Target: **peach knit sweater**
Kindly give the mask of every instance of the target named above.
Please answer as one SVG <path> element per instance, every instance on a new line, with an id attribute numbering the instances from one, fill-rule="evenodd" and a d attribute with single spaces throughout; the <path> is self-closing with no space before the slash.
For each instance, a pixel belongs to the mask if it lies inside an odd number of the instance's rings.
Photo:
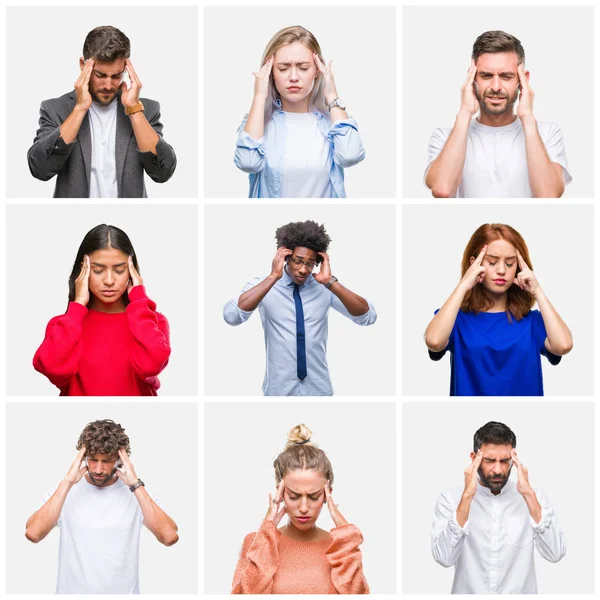
<path id="1" fill-rule="evenodd" d="M 349 524 L 331 530 L 331 540 L 307 542 L 293 540 L 285 536 L 277 529 L 272 521 L 263 520 L 258 532 L 246 535 L 234 576 L 232 593 L 237 594 L 369 594 L 369 588 L 362 571 L 362 556 L 359 546 L 363 541 L 362 533 L 355 525 Z"/>

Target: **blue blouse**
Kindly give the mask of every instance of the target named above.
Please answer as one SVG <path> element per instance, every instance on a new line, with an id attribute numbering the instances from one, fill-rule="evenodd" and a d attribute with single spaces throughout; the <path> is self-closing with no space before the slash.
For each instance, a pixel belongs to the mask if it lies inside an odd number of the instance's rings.
<path id="1" fill-rule="evenodd" d="M 448 350 L 451 354 L 451 373 L 450 396 L 543 396 L 543 388 L 541 355 L 545 356 L 552 365 L 557 365 L 562 358 L 548 352 L 544 345 L 547 335 L 541 313 L 537 310 L 532 310 L 518 322 L 514 316 L 510 323 L 505 312 L 492 313 L 488 312 L 465 312 L 459 311 L 446 348 L 440 352 L 429 351 L 431 360 L 440 360 Z"/>
<path id="2" fill-rule="evenodd" d="M 286 116 L 278 103 L 270 120 L 265 127 L 264 136 L 257 140 L 244 131 L 247 115 L 239 127 L 234 161 L 237 167 L 249 174 L 249 197 L 281 198 L 286 142 Z M 315 110 L 318 121 L 319 130 L 330 143 L 329 159 L 330 163 L 330 179 L 335 198 L 345 198 L 344 177 L 344 168 L 352 166 L 363 160 L 365 153 L 356 121 L 350 118 L 331 123 L 330 118 Z"/>

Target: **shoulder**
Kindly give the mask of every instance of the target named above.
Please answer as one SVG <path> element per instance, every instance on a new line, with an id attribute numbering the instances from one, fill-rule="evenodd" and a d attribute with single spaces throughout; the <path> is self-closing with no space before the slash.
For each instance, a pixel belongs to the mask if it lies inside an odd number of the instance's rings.
<path id="1" fill-rule="evenodd" d="M 168 320 L 162 313 L 158 312 L 156 312 L 156 314 L 157 320 L 159 324 L 164 324 L 168 325 Z"/>
<path id="2" fill-rule="evenodd" d="M 453 128 L 437 127 L 433 132 L 430 137 L 430 142 L 429 140 L 430 145 L 434 145 L 437 143 L 445 143 L 449 136 Z"/>
<path id="3" fill-rule="evenodd" d="M 557 123 L 553 122 L 546 121 L 538 122 L 538 130 L 542 140 L 546 141 L 556 137 L 554 136 L 562 136 L 560 127 Z"/>
<path id="4" fill-rule="evenodd" d="M 46 110 L 51 111 L 59 111 L 62 109 L 71 108 L 75 101 L 75 92 L 71 91 L 59 97 L 43 100 L 40 105 Z"/>

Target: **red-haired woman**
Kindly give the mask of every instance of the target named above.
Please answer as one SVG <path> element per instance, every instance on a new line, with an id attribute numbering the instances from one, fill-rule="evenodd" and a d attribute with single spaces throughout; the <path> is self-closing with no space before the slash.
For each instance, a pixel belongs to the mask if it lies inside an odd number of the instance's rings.
<path id="1" fill-rule="evenodd" d="M 513 396 L 543 395 L 541 356 L 545 356 L 553 366 L 557 364 L 573 347 L 571 332 L 545 294 L 533 271 L 527 247 L 521 235 L 512 227 L 502 224 L 484 224 L 474 232 L 464 252 L 462 262 L 462 277 L 458 285 L 427 327 L 425 334 L 425 340 L 431 359 L 439 361 L 448 350 L 451 354 L 451 378 L 450 395 Z M 540 310 L 531 310 L 536 302 Z"/>

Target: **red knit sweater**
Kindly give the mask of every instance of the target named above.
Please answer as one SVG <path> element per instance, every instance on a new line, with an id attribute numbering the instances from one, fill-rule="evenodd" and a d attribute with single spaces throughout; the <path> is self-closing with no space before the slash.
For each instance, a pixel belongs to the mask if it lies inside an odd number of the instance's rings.
<path id="1" fill-rule="evenodd" d="M 245 538 L 234 576 L 232 594 L 369 594 L 369 588 L 363 573 L 362 564 L 362 556 L 359 546 L 364 540 L 360 531 L 353 523 L 331 529 L 331 539 L 309 542 L 293 540 L 285 536 L 277 529 L 272 521 L 263 520 L 258 532 L 249 535 Z"/>
<path id="2" fill-rule="evenodd" d="M 34 368 L 45 376 L 60 389 L 60 396 L 155 396 L 160 384 L 157 376 L 167 365 L 170 353 L 169 328 L 166 318 L 155 310 L 157 305 L 147 297 L 143 286 L 134 286 L 129 294 L 129 303 L 123 313 L 105 313 L 88 309 L 79 303 L 70 302 L 66 314 L 52 318 L 47 327 L 44 340 L 33 358 Z"/>

